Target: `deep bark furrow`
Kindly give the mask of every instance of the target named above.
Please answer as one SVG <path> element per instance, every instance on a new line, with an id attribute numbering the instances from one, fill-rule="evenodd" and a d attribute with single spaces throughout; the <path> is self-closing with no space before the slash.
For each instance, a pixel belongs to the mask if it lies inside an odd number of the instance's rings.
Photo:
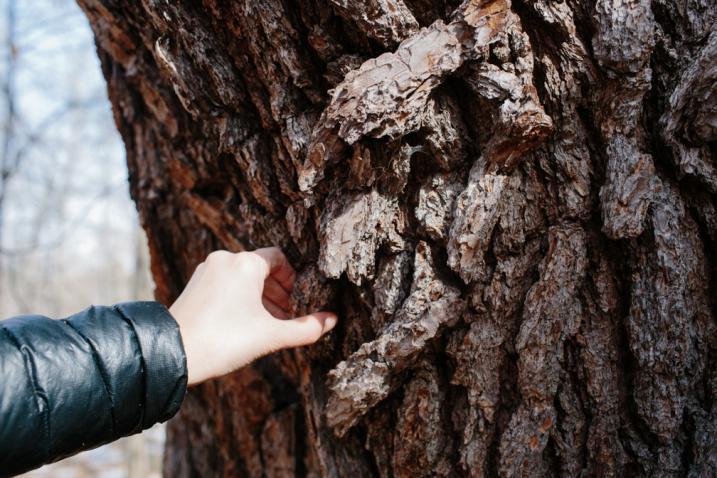
<path id="1" fill-rule="evenodd" d="M 437 274 L 433 253 L 424 241 L 417 246 L 414 262 L 414 274 L 410 294 L 396 314 L 395 320 L 373 341 L 365 343 L 354 353 L 329 373 L 328 386 L 331 393 L 326 411 L 328 422 L 341 437 L 367 411 L 400 385 L 397 374 L 411 365 L 412 360 L 449 325 L 456 324 L 463 312 L 464 304 L 457 289 L 445 284 Z"/>
<path id="2" fill-rule="evenodd" d="M 402 0 L 371 0 L 363 2 L 353 2 L 349 0 L 330 0 L 337 7 L 340 14 L 364 28 L 367 35 L 380 42 L 385 47 L 390 47 L 402 41 L 416 31 L 419 26 L 411 11 Z"/>

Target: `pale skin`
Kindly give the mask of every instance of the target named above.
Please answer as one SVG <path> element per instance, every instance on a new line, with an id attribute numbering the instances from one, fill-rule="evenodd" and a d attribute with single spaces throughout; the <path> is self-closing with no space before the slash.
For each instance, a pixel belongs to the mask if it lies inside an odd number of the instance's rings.
<path id="1" fill-rule="evenodd" d="M 179 325 L 187 359 L 188 382 L 190 386 L 231 372 L 266 354 L 282 349 L 312 344 L 333 328 L 337 320 L 336 314 L 325 311 L 318 311 L 302 317 L 291 318 L 289 308 L 289 298 L 297 275 L 280 249 L 273 247 L 248 252 L 234 253 L 223 251 L 212 252 L 196 269 L 184 290 L 169 310 Z"/>

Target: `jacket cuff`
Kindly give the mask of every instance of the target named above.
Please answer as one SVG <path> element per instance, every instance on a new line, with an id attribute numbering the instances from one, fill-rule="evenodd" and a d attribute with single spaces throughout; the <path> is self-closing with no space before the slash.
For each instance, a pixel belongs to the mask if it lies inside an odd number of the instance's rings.
<path id="1" fill-rule="evenodd" d="M 157 302 L 130 302 L 116 305 L 115 308 L 130 325 L 134 331 L 140 347 L 144 385 L 144 409 L 140 423 L 141 429 L 149 428 L 158 422 L 164 422 L 176 414 L 184 398 L 187 388 L 187 372 L 186 357 L 178 325 L 165 306 Z"/>

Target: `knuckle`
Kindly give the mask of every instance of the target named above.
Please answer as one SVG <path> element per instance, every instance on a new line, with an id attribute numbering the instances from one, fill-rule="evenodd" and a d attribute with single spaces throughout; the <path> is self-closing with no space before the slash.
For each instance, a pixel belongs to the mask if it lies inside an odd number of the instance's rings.
<path id="1" fill-rule="evenodd" d="M 237 265 L 241 265 L 249 263 L 252 259 L 252 254 L 248 252 L 238 252 L 234 257 L 234 263 Z"/>
<path id="2" fill-rule="evenodd" d="M 230 252 L 223 250 L 217 250 L 210 253 L 207 257 L 205 261 L 208 265 L 209 264 L 219 263 L 225 260 L 232 255 Z"/>
<path id="3" fill-rule="evenodd" d="M 236 254 L 234 258 L 234 265 L 243 270 L 248 270 L 255 269 L 261 265 L 262 260 L 255 254 L 251 252 L 241 252 Z"/>
<path id="4" fill-rule="evenodd" d="M 282 250 L 282 249 L 277 246 L 272 246 L 267 248 L 267 250 L 273 254 L 283 256 L 284 254 Z"/>
<path id="5" fill-rule="evenodd" d="M 285 255 L 281 248 L 277 246 L 270 246 L 265 248 L 259 249 L 256 252 L 263 257 L 272 258 L 276 260 L 282 261 L 286 259 Z"/>

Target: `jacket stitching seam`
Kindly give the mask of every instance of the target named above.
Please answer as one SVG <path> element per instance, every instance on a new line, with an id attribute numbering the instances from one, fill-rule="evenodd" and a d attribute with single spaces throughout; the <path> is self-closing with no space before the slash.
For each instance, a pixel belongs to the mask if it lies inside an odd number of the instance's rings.
<path id="1" fill-rule="evenodd" d="M 146 369 L 145 356 L 139 336 L 139 335 L 131 319 L 116 305 L 112 307 L 130 327 L 133 333 L 140 355 L 140 366 L 142 378 L 142 384 L 143 390 L 142 397 L 142 401 L 140 409 L 140 415 L 138 425 L 132 432 L 133 433 L 144 430 L 145 414 L 147 407 L 147 374 Z"/>
<path id="2" fill-rule="evenodd" d="M 46 455 L 43 462 L 47 462 L 52 456 L 52 439 L 50 427 L 50 421 L 49 417 L 50 411 L 49 401 L 46 393 L 40 393 L 40 388 L 37 382 L 36 368 L 33 360 L 23 347 L 18 338 L 0 322 L 0 328 L 4 331 L 23 357 L 23 362 L 31 383 L 36 400 L 35 401 L 39 413 L 42 417 L 44 430 L 47 438 Z M 38 402 L 39 399 L 45 403 L 45 413 L 41 412 Z"/>
<path id="3" fill-rule="evenodd" d="M 111 430 L 111 436 L 115 438 L 116 429 L 115 406 L 110 385 L 108 379 L 107 373 L 100 359 L 99 353 L 89 339 L 66 319 L 61 320 L 78 334 L 87 343 L 91 350 L 92 357 L 99 372 L 107 393 L 110 404 Z"/>

